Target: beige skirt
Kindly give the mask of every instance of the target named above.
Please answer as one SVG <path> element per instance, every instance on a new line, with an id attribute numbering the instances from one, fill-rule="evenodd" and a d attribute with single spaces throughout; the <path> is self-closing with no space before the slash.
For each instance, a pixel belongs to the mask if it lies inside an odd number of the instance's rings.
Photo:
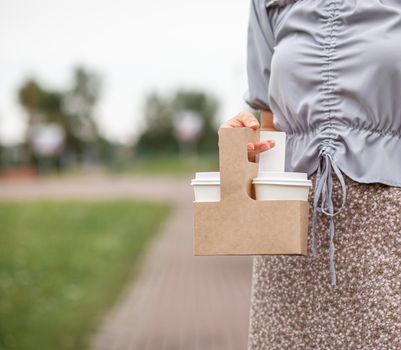
<path id="1" fill-rule="evenodd" d="M 380 350 L 401 350 L 401 188 L 377 183 L 371 184 L 362 184 L 352 180 L 344 174 L 347 191 L 347 206 L 334 218 L 335 228 L 335 252 L 336 286 L 330 284 L 329 263 L 329 219 L 319 212 L 316 225 L 317 256 L 312 256 L 310 244 L 307 257 L 297 256 L 259 256 L 254 258 L 248 350 L 292 349 Z M 333 175 L 333 201 L 335 209 L 341 206 L 341 186 L 337 178 Z M 315 173 L 311 178 L 314 189 L 316 178 Z M 309 195 L 309 203 L 313 201 L 313 190 Z M 311 223 L 312 204 L 309 211 Z M 311 232 L 309 228 L 309 243 L 311 239 Z"/>

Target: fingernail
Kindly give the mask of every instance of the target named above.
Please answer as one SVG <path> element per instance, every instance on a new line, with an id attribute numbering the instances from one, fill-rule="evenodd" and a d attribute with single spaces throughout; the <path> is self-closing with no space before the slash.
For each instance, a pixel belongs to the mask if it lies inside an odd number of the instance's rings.
<path id="1" fill-rule="evenodd" d="M 275 144 L 274 141 L 265 141 L 261 146 L 262 149 L 264 150 L 269 149 L 273 147 L 274 147 Z"/>

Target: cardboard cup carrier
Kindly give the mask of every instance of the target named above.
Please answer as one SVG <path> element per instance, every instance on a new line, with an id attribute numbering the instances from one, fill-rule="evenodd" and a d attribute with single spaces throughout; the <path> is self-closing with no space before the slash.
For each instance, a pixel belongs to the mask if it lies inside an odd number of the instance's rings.
<path id="1" fill-rule="evenodd" d="M 196 173 L 192 183 L 196 199 L 193 203 L 194 255 L 307 255 L 307 243 L 309 208 L 308 195 L 311 183 L 306 174 L 284 172 L 285 157 L 285 133 L 254 130 L 247 128 L 220 128 L 219 133 L 219 156 L 220 172 Z M 276 147 L 259 154 L 259 163 L 248 162 L 247 143 L 271 139 L 276 141 Z"/>

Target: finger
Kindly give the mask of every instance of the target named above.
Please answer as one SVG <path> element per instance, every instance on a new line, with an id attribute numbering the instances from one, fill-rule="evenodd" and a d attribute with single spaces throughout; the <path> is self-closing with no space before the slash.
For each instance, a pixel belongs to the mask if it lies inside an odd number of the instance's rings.
<path id="1" fill-rule="evenodd" d="M 254 162 L 256 161 L 256 157 L 255 146 L 253 143 L 249 143 L 247 144 L 248 154 L 248 159 L 250 162 Z"/>
<path id="2" fill-rule="evenodd" d="M 272 140 L 268 140 L 268 141 L 253 143 L 249 142 L 247 145 L 248 153 L 252 152 L 254 153 L 258 153 L 272 148 L 275 146 L 275 142 Z"/>
<path id="3" fill-rule="evenodd" d="M 253 153 L 248 153 L 248 161 L 251 162 L 256 162 L 256 156 L 255 152 L 251 152 Z"/>
<path id="4" fill-rule="evenodd" d="M 250 142 L 247 144 L 248 151 L 255 151 L 255 144 L 254 144 Z"/>
<path id="5" fill-rule="evenodd" d="M 254 151 L 257 153 L 263 152 L 272 148 L 275 146 L 275 142 L 272 140 L 267 140 L 267 141 L 255 143 L 254 146 Z"/>
<path id="6" fill-rule="evenodd" d="M 259 122 L 255 116 L 248 112 L 242 112 L 225 122 L 219 127 L 222 128 L 230 128 L 245 127 L 249 127 L 253 129 L 255 129 L 259 128 Z"/>
<path id="7" fill-rule="evenodd" d="M 252 114 L 248 112 L 242 112 L 236 117 L 242 122 L 243 126 L 253 128 L 251 129 L 255 129 L 259 128 L 259 122 L 256 117 Z"/>

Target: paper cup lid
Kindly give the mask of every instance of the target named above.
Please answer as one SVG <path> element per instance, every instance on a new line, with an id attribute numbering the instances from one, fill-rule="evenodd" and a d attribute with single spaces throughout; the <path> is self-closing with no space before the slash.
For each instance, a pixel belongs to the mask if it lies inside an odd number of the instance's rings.
<path id="1" fill-rule="evenodd" d="M 277 184 L 305 186 L 310 186 L 312 185 L 311 181 L 307 179 L 307 173 L 291 172 L 258 172 L 257 177 L 253 179 L 253 184 Z"/>
<path id="2" fill-rule="evenodd" d="M 269 171 L 265 172 L 263 171 L 259 171 L 257 175 L 257 179 L 278 179 L 283 180 L 281 179 L 290 180 L 307 180 L 307 173 L 293 172 L 283 172 Z"/>
<path id="3" fill-rule="evenodd" d="M 191 185 L 219 185 L 220 183 L 220 173 L 218 172 L 196 172 L 195 174 L 195 178 L 191 180 Z"/>
<path id="4" fill-rule="evenodd" d="M 195 175 L 195 179 L 198 180 L 220 180 L 220 173 L 218 172 L 196 172 Z"/>

